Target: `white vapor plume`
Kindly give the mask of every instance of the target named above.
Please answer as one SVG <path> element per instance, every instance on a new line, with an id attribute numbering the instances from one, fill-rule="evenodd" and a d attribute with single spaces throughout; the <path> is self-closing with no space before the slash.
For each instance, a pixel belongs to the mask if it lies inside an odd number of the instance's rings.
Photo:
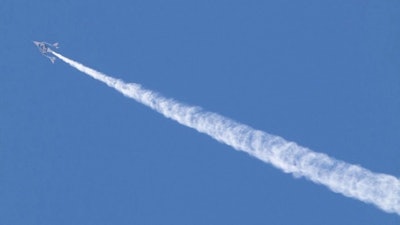
<path id="1" fill-rule="evenodd" d="M 297 177 L 304 177 L 316 183 L 325 185 L 333 191 L 375 205 L 384 211 L 400 215 L 400 180 L 394 176 L 372 172 L 357 165 L 353 165 L 333 158 L 323 153 L 318 153 L 277 136 L 272 135 L 239 123 L 215 113 L 205 111 L 199 107 L 190 106 L 162 96 L 155 92 L 143 88 L 137 83 L 126 83 L 122 80 L 111 77 L 92 69 L 52 51 L 53 54 L 73 67 L 97 80 L 101 81 L 120 92 L 124 95 L 137 101 L 178 122 L 183 125 L 193 128 L 202 133 L 207 134 L 213 138 L 232 147 L 237 150 L 243 151 L 261 160 Z"/>

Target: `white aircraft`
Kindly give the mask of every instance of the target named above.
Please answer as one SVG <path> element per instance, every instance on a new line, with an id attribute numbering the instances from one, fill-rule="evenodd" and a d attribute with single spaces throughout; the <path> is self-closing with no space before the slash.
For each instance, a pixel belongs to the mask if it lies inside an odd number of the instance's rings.
<path id="1" fill-rule="evenodd" d="M 50 44 L 46 42 L 42 42 L 34 41 L 32 42 L 37 46 L 39 50 L 42 54 L 42 55 L 46 57 L 53 63 L 54 63 L 56 59 L 57 58 L 48 54 L 52 52 L 52 51 L 50 47 L 59 48 L 57 42 L 53 44 Z"/>

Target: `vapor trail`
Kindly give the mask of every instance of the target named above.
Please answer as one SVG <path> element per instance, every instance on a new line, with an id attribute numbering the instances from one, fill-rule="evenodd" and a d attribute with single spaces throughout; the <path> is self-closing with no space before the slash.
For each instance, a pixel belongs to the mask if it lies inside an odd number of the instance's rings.
<path id="1" fill-rule="evenodd" d="M 111 77 L 92 69 L 52 51 L 54 55 L 78 70 L 104 83 L 120 92 L 124 95 L 137 101 L 178 122 L 183 125 L 193 128 L 202 133 L 207 134 L 213 138 L 234 148 L 245 152 L 282 170 L 286 173 L 291 173 L 297 177 L 304 177 L 316 183 L 325 185 L 333 191 L 374 205 L 387 212 L 400 214 L 400 180 L 394 176 L 372 172 L 359 166 L 350 164 L 330 157 L 326 154 L 314 152 L 293 142 L 289 142 L 284 139 L 236 122 L 215 113 L 205 111 L 199 107 L 190 106 L 162 96 L 155 92 L 143 88 L 137 83 L 126 83 L 122 80 Z"/>

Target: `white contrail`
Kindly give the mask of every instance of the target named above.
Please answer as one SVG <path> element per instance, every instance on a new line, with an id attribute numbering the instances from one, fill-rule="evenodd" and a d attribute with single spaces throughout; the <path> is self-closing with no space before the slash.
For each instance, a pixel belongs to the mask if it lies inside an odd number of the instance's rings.
<path id="1" fill-rule="evenodd" d="M 362 167 L 331 158 L 325 154 L 314 152 L 293 142 L 287 141 L 281 138 L 236 122 L 215 113 L 205 111 L 200 108 L 183 104 L 172 99 L 166 98 L 155 92 L 142 88 L 139 84 L 133 83 L 128 84 L 121 80 L 106 75 L 65 57 L 53 51 L 54 55 L 84 73 L 102 82 L 131 98 L 182 124 L 195 129 L 200 132 L 207 134 L 213 138 L 234 148 L 243 151 L 288 173 L 292 173 L 296 177 L 304 177 L 320 184 L 324 184 L 333 191 L 375 205 L 385 211 L 400 214 L 400 180 L 392 175 L 374 173 Z"/>

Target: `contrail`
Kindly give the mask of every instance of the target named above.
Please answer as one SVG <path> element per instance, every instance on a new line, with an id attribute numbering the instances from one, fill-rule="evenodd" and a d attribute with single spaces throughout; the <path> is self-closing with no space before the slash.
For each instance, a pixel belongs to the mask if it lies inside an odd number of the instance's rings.
<path id="1" fill-rule="evenodd" d="M 372 172 L 357 165 L 353 165 L 333 158 L 325 154 L 312 151 L 295 143 L 239 123 L 215 113 L 208 112 L 198 107 L 183 104 L 175 100 L 163 97 L 158 93 L 146 89 L 135 83 L 126 83 L 121 80 L 106 75 L 65 57 L 55 52 L 50 52 L 73 67 L 97 80 L 101 81 L 128 97 L 133 99 L 153 109 L 167 117 L 176 121 L 181 124 L 195 129 L 199 132 L 207 134 L 213 138 L 232 147 L 237 150 L 243 151 L 261 160 L 297 177 L 304 177 L 318 184 L 323 184 L 333 191 L 374 205 L 387 212 L 400 215 L 400 179 L 390 175 Z"/>

